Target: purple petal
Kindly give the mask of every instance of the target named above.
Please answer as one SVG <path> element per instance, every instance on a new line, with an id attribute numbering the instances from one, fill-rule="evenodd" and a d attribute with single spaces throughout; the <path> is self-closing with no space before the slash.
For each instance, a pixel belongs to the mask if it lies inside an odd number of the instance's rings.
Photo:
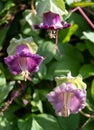
<path id="1" fill-rule="evenodd" d="M 70 105 L 70 109 L 72 113 L 77 113 L 78 112 L 85 107 L 86 97 L 86 91 L 84 90 L 75 90 L 74 92 L 74 96 L 73 94 L 72 99 Z"/>
<path id="2" fill-rule="evenodd" d="M 18 60 L 18 56 L 16 55 L 12 55 L 14 56 L 8 56 L 8 57 L 4 59 L 5 63 L 7 64 L 9 69 L 11 72 L 12 73 L 15 75 L 21 73 L 21 68 L 19 67 Z"/>
<path id="3" fill-rule="evenodd" d="M 48 101 L 51 103 L 57 114 L 57 115 L 62 116 L 60 115 L 64 115 L 64 110 L 63 112 L 64 104 L 65 104 L 68 109 L 70 113 L 76 113 L 78 112 L 85 107 L 86 97 L 86 91 L 84 90 L 77 89 L 75 85 L 71 83 L 64 83 L 54 89 L 54 91 L 50 92 L 48 95 Z M 66 96 L 66 97 L 63 96 L 67 95 Z M 69 94 L 69 98 L 68 96 Z"/>
<path id="4" fill-rule="evenodd" d="M 53 91 L 49 93 L 48 96 L 48 100 L 52 105 L 55 110 L 56 113 L 60 115 L 61 115 L 62 111 L 63 101 L 63 94 L 62 93 L 54 92 Z M 57 87 L 57 89 L 58 89 L 58 88 Z"/>
<path id="5" fill-rule="evenodd" d="M 61 21 L 63 28 L 68 28 L 72 25 L 70 24 L 65 21 L 63 22 L 62 23 Z"/>
<path id="6" fill-rule="evenodd" d="M 19 52 L 23 51 L 27 53 L 30 52 L 30 51 L 27 45 L 23 44 L 19 44 L 21 45 L 18 45 L 16 49 L 16 53 L 21 53 Z"/>
<path id="7" fill-rule="evenodd" d="M 23 44 L 22 44 L 18 46 L 17 46 L 16 50 L 16 54 L 12 55 L 14 56 L 9 56 L 4 59 L 6 64 L 7 64 L 9 69 L 14 75 L 19 74 L 23 71 L 29 71 L 27 72 L 31 73 L 35 72 L 39 70 L 39 66 L 42 62 L 43 61 L 43 57 L 42 57 L 37 54 L 31 54 L 27 45 Z"/>
<path id="8" fill-rule="evenodd" d="M 40 25 L 33 25 L 34 27 L 34 29 L 40 29 Z"/>
<path id="9" fill-rule="evenodd" d="M 46 29 L 55 30 L 65 28 L 71 27 L 69 26 L 71 25 L 65 22 L 61 22 L 60 17 L 59 15 L 51 12 L 46 12 L 48 13 L 44 13 L 43 18 L 43 22 L 38 25 L 34 25 L 34 28 L 37 29 Z"/>
<path id="10" fill-rule="evenodd" d="M 37 54 L 30 54 L 29 52 L 27 60 L 27 66 L 28 70 L 30 73 L 37 72 L 39 70 L 39 66 L 42 62 L 43 61 L 43 57 L 42 57 Z"/>

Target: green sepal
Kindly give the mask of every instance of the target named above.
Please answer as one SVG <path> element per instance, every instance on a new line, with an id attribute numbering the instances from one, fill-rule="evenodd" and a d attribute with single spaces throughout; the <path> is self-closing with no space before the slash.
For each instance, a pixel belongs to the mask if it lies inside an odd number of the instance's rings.
<path id="1" fill-rule="evenodd" d="M 85 91 L 86 87 L 86 84 L 82 81 L 82 77 L 83 76 L 79 75 L 75 77 L 72 77 L 72 76 L 68 74 L 68 76 L 56 77 L 55 79 L 57 86 L 59 86 L 64 83 L 73 83 L 77 88 L 78 89 L 84 89 Z"/>
<path id="2" fill-rule="evenodd" d="M 61 15 L 59 16 L 64 15 L 68 14 L 67 10 L 65 8 L 65 4 L 63 0 L 38 0 L 36 3 L 36 8 L 38 15 L 42 17 L 44 13 L 48 12 L 50 12 L 48 11 Z"/>
<path id="3" fill-rule="evenodd" d="M 32 12 L 32 11 L 28 9 L 29 10 L 25 10 L 23 14 L 23 15 L 25 19 L 32 28 L 33 28 L 33 25 L 38 24 L 43 20 L 39 17 L 38 16 L 37 14 Z"/>
<path id="4" fill-rule="evenodd" d="M 7 50 L 8 55 L 13 55 L 15 52 L 17 46 L 21 44 L 26 44 L 29 48 L 31 53 L 34 54 L 37 52 L 38 48 L 38 47 L 34 41 L 33 41 L 32 37 L 23 38 L 20 34 L 19 36 L 21 37 L 19 39 L 13 38 L 10 40 L 10 44 Z"/>

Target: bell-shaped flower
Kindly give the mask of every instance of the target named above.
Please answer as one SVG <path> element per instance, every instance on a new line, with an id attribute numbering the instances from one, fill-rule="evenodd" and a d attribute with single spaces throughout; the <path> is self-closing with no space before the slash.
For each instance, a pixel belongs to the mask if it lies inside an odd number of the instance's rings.
<path id="1" fill-rule="evenodd" d="M 34 25 L 34 28 L 37 29 L 44 29 L 53 30 L 57 30 L 70 27 L 70 24 L 66 22 L 67 21 L 61 22 L 61 20 L 59 14 L 54 13 L 49 11 L 49 12 L 43 14 L 43 22 L 38 25 Z"/>
<path id="2" fill-rule="evenodd" d="M 39 70 L 39 66 L 42 62 L 43 61 L 43 57 L 37 54 L 31 54 L 31 53 L 27 45 L 23 44 L 19 44 L 21 45 L 18 45 L 16 49 L 16 53 L 13 55 L 9 56 L 4 59 L 5 63 L 9 66 L 8 67 L 12 74 L 16 75 L 21 74 L 22 74 L 22 75 L 24 79 L 25 80 L 29 79 L 29 75 L 35 73 L 33 72 L 37 72 Z"/>
<path id="3" fill-rule="evenodd" d="M 56 114 L 59 116 L 63 116 L 67 117 L 72 113 L 77 113 L 83 109 L 85 107 L 86 103 L 86 90 L 82 89 L 75 88 L 77 87 L 72 83 L 67 83 L 69 82 L 65 83 L 64 83 L 54 89 L 53 91 L 48 94 L 48 100 L 52 105 L 55 110 Z"/>

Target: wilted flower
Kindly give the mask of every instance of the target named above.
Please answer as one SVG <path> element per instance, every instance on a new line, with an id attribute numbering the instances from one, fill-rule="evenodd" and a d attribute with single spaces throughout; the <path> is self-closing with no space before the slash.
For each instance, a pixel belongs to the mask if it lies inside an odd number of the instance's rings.
<path id="1" fill-rule="evenodd" d="M 70 24 L 66 22 L 61 22 L 61 20 L 59 14 L 54 13 L 50 12 L 46 12 L 48 13 L 44 13 L 43 18 L 43 22 L 38 25 L 34 25 L 34 28 L 37 29 L 45 29 L 54 30 L 58 30 L 63 28 L 67 28 L 70 27 Z"/>
<path id="2" fill-rule="evenodd" d="M 41 55 L 35 54 L 31 54 L 31 53 L 27 45 L 23 44 L 19 44 L 21 45 L 18 45 L 16 49 L 16 53 L 13 55 L 9 56 L 4 59 L 5 63 L 7 64 L 9 69 L 11 72 L 12 73 L 15 75 L 19 74 L 23 74 L 22 75 L 25 80 L 28 79 L 30 74 L 34 74 L 33 73 L 38 71 L 39 70 L 39 66 L 42 62 L 43 61 L 43 57 L 39 56 Z"/>
<path id="3" fill-rule="evenodd" d="M 48 101 L 51 102 L 52 105 L 55 110 L 57 115 L 61 116 L 65 116 L 66 117 L 70 115 L 72 113 L 76 113 L 80 111 L 85 107 L 86 99 L 86 90 L 77 89 L 75 85 L 71 83 L 64 83 L 54 89 L 54 91 L 53 91 L 48 94 Z"/>

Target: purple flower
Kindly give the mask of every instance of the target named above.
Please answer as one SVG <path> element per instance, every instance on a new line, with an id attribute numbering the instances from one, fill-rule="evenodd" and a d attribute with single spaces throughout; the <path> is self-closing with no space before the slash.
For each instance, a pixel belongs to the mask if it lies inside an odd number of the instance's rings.
<path id="1" fill-rule="evenodd" d="M 16 53 L 14 55 L 6 57 L 4 60 L 6 64 L 7 64 L 9 69 L 11 72 L 12 73 L 15 75 L 19 74 L 23 74 L 22 75 L 26 81 L 27 77 L 28 79 L 31 72 L 32 75 L 33 73 L 38 71 L 39 70 L 39 66 L 42 62 L 43 61 L 43 57 L 42 57 L 37 54 L 31 54 L 31 53 L 27 45 L 23 44 L 19 45 L 18 45 L 16 49 Z"/>
<path id="2" fill-rule="evenodd" d="M 34 25 L 34 28 L 37 29 L 45 29 L 54 30 L 58 30 L 63 28 L 67 28 L 70 27 L 70 24 L 66 22 L 61 22 L 59 14 L 54 13 L 50 12 L 46 12 L 48 13 L 44 13 L 43 18 L 43 22 L 38 25 Z"/>
<path id="3" fill-rule="evenodd" d="M 86 90 L 81 89 L 77 89 L 75 85 L 72 83 L 64 83 L 54 89 L 54 91 L 50 92 L 48 95 L 48 101 L 51 102 L 52 105 L 55 110 L 55 111 L 58 116 L 63 116 L 67 117 L 68 116 L 72 113 L 76 113 L 80 111 L 85 107 L 86 99 Z"/>

